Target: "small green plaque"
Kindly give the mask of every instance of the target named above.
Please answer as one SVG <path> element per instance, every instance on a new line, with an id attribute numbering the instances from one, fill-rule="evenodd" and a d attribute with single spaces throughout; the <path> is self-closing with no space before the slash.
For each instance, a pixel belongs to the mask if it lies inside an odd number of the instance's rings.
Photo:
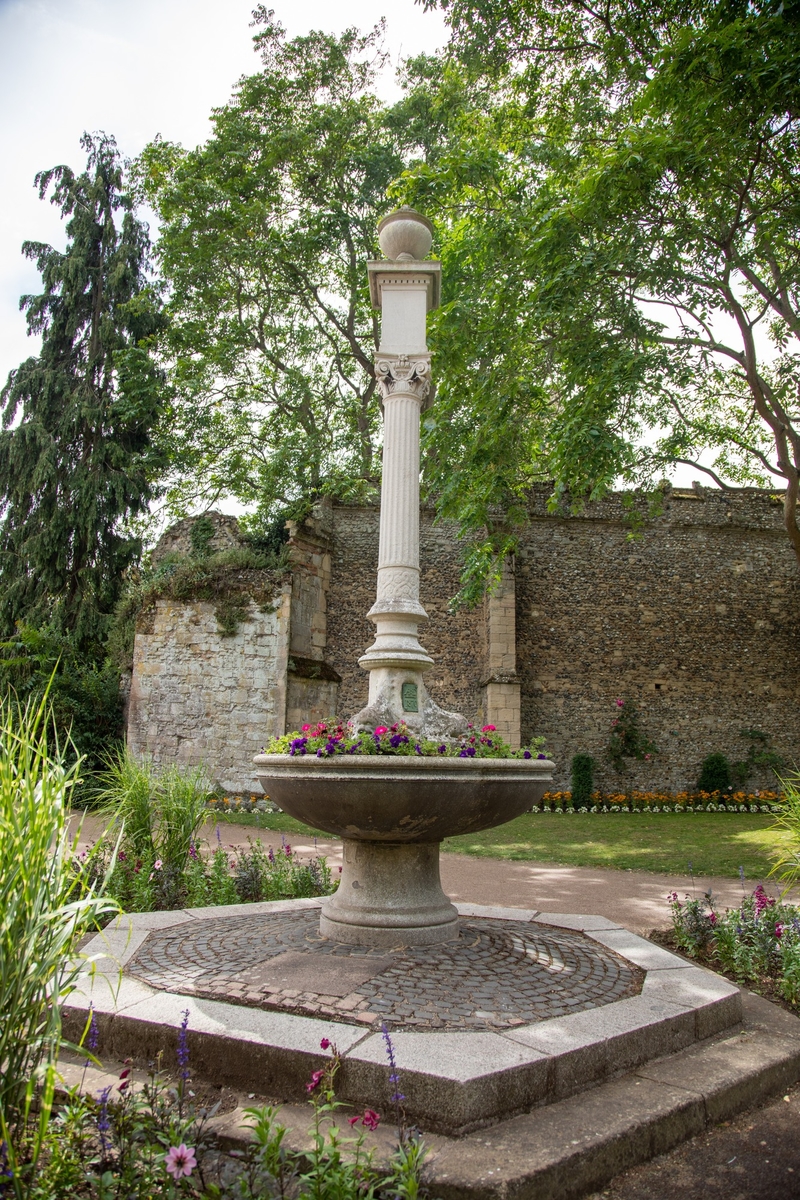
<path id="1" fill-rule="evenodd" d="M 408 682 L 402 684 L 401 694 L 403 711 L 408 712 L 418 712 L 418 691 L 417 684 Z"/>

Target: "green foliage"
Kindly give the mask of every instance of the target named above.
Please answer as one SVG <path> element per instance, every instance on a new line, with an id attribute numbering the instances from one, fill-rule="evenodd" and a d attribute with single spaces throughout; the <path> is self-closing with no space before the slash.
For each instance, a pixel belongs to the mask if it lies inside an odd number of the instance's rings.
<path id="1" fill-rule="evenodd" d="M 113 905 L 102 898 L 102 879 L 94 886 L 73 856 L 80 831 L 69 834 L 68 811 L 80 764 L 64 765 L 44 700 L 22 707 L 0 700 L 0 1013 L 0 1140 L 23 1195 L 30 1166 L 36 1162 L 48 1125 L 56 1079 L 56 1062 L 61 1042 L 61 1006 L 75 986 L 85 965 L 77 951 L 77 942 Z M 32 1129 L 29 1125 L 34 1100 L 39 1105 Z"/>
<path id="2" fill-rule="evenodd" d="M 232 637 L 246 618 L 251 601 L 266 607 L 271 603 L 279 583 L 278 577 L 288 569 L 288 555 L 283 545 L 276 551 L 245 545 L 198 557 L 173 557 L 165 559 L 154 572 L 143 572 L 139 578 L 129 582 L 115 612 L 108 639 L 108 656 L 118 670 L 131 670 L 135 632 L 139 624 L 147 624 L 155 610 L 156 601 L 162 598 L 185 602 L 197 600 L 213 601 L 220 634 Z M 266 579 L 263 572 L 271 572 Z"/>
<path id="3" fill-rule="evenodd" d="M 752 895 L 744 897 L 739 908 L 726 910 L 724 915 L 717 912 L 710 891 L 701 899 L 687 898 L 683 903 L 674 892 L 670 899 L 675 936 L 680 948 L 690 956 L 705 959 L 741 983 L 772 983 L 779 994 L 791 1005 L 800 1008 L 800 910 L 794 905 L 780 903 L 768 896 L 762 886 L 758 885 Z"/>
<path id="4" fill-rule="evenodd" d="M 315 32 L 289 41 L 271 13 L 257 6 L 255 44 L 264 68 L 239 80 L 233 100 L 214 112 L 212 136 L 192 152 L 158 140 L 146 148 L 136 166 L 142 191 L 160 216 L 158 258 L 170 291 L 171 326 L 166 350 L 177 395 L 172 433 L 187 466 L 170 499 L 175 506 L 227 493 L 257 508 L 256 520 L 267 525 L 279 509 L 327 494 L 360 500 L 374 495 L 379 481 L 380 411 L 372 360 L 377 344 L 377 317 L 370 304 L 364 263 L 377 255 L 377 221 L 387 210 L 386 187 L 403 168 L 407 129 L 373 94 L 375 76 L 386 60 L 380 48 L 381 27 L 363 37 L 351 28 L 338 37 Z"/>
<path id="5" fill-rule="evenodd" d="M 618 712 L 612 723 L 611 737 L 606 751 L 608 757 L 618 772 L 625 771 L 625 758 L 634 758 L 638 760 L 650 760 L 658 751 L 654 744 L 645 737 L 640 727 L 640 718 L 633 700 L 616 700 Z"/>
<path id="6" fill-rule="evenodd" d="M 17 621 L 70 634 L 76 648 L 100 661 L 102 642 L 126 573 L 139 558 L 142 545 L 129 523 L 146 512 L 165 460 L 152 435 L 164 402 L 164 381 L 151 353 L 152 340 L 165 324 L 158 298 L 147 279 L 149 244 L 146 225 L 135 217 L 133 202 L 124 189 L 122 165 L 113 138 L 83 135 L 88 167 L 80 176 L 61 165 L 36 176 L 41 199 L 49 193 L 66 221 L 67 248 L 64 254 L 44 244 L 25 242 L 23 252 L 35 261 L 42 276 L 43 294 L 21 297 L 30 334 L 42 334 L 41 352 L 12 371 L 0 396 L 3 408 L 0 442 L 0 578 L 0 635 L 9 638 Z"/>
<path id="7" fill-rule="evenodd" d="M 199 830 L 205 819 L 210 789 L 203 767 L 181 769 L 176 763 L 158 772 L 149 760 L 137 761 L 125 747 L 109 760 L 105 772 L 99 777 L 99 811 L 108 818 L 110 830 L 119 829 L 121 851 L 130 859 L 160 860 L 168 871 L 182 873 Z"/>
<path id="8" fill-rule="evenodd" d="M 761 730 L 751 728 L 742 730 L 742 736 L 749 740 L 746 758 L 731 764 L 731 776 L 735 787 L 744 787 L 751 774 L 755 771 L 767 769 L 768 771 L 777 773 L 781 771 L 785 765 L 783 757 L 770 745 L 772 739 L 770 735 Z"/>
<path id="9" fill-rule="evenodd" d="M 142 912 L 330 894 L 333 889 L 330 872 L 323 857 L 301 863 L 286 844 L 279 853 L 264 849 L 259 840 L 230 852 L 219 843 L 212 854 L 204 853 L 199 836 L 208 814 L 210 791 L 203 769 L 182 769 L 174 765 L 158 772 L 149 761 L 136 761 L 127 750 L 121 750 L 109 762 L 99 781 L 98 801 L 101 813 L 109 819 L 109 832 L 77 866 L 91 878 L 107 878 L 106 890 L 126 912 Z M 119 846 L 112 841 L 116 832 Z"/>
<path id="10" fill-rule="evenodd" d="M 727 757 L 721 753 L 711 753 L 703 761 L 697 784 L 697 790 L 710 793 L 719 792 L 728 792 L 731 788 L 731 776 L 730 767 Z"/>
<path id="11" fill-rule="evenodd" d="M 795 5 L 611 2 L 600 11 L 575 0 L 515 0 L 503 5 L 473 0 L 431 0 L 451 24 L 453 53 L 436 78 L 417 79 L 446 127 L 437 159 L 418 165 L 392 190 L 398 200 L 415 204 L 436 220 L 448 292 L 433 327 L 439 379 L 428 444 L 434 488 L 476 546 L 475 572 L 483 570 L 512 546 L 528 479 L 554 479 L 553 506 L 600 494 L 619 478 L 648 494 L 675 463 L 689 463 L 724 485 L 785 481 L 785 529 L 800 560 L 798 381 L 800 377 L 800 174 L 798 167 L 800 24 Z"/>
<path id="12" fill-rule="evenodd" d="M 592 796 L 594 788 L 594 760 L 590 754 L 580 753 L 573 756 L 571 764 L 571 788 L 573 809 L 588 807 L 593 803 Z"/>
<path id="13" fill-rule="evenodd" d="M 180 1196 L 221 1200 L 421 1200 L 429 1194 L 421 1179 L 427 1151 L 419 1137 L 402 1133 L 385 1166 L 379 1167 L 364 1143 L 366 1130 L 377 1127 L 381 1116 L 370 1109 L 349 1119 L 351 1129 L 343 1132 L 337 1121 L 349 1107 L 336 1099 L 335 1083 L 341 1060 L 335 1046 L 324 1040 L 321 1046 L 332 1051 L 307 1084 L 313 1112 L 310 1149 L 300 1151 L 289 1147 L 275 1107 L 255 1107 L 244 1110 L 252 1135 L 243 1149 L 231 1152 L 218 1141 L 210 1122 L 219 1109 L 219 1102 L 208 1110 L 195 1102 L 190 1073 L 190 1042 L 187 1010 L 179 1035 L 177 1081 L 171 1080 L 159 1062 L 142 1085 L 134 1083 L 129 1067 L 122 1071 L 117 1088 L 108 1087 L 94 1097 L 73 1091 L 46 1133 L 45 1153 L 28 1196 L 30 1200 L 62 1200 L 65 1196 L 94 1200 L 123 1196 L 128 1200 L 176 1200 Z M 173 1181 L 169 1173 L 171 1148 L 185 1147 L 189 1171 Z"/>
<path id="14" fill-rule="evenodd" d="M 75 640 L 51 626 L 39 629 L 20 623 L 12 638 L 0 643 L 0 694 L 15 696 L 22 702 L 37 701 L 47 693 L 55 729 L 67 755 L 73 751 L 82 757 L 84 772 L 89 775 L 100 768 L 104 759 L 122 740 L 122 702 L 119 689 L 119 672 L 111 662 L 99 663 L 76 649 Z M 74 798 L 80 797 L 80 804 L 91 803 L 91 789 L 88 780 L 80 784 Z"/>
<path id="15" fill-rule="evenodd" d="M 771 873 L 777 875 L 788 891 L 800 881 L 800 773 L 796 772 L 780 779 L 784 795 L 784 810 L 779 816 L 773 828 L 784 835 L 777 848 Z"/>

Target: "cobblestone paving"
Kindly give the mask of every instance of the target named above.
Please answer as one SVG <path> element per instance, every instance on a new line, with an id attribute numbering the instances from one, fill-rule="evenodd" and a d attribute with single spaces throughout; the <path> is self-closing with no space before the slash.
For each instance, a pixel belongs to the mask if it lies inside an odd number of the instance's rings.
<path id="1" fill-rule="evenodd" d="M 617 955 L 580 934 L 513 920 L 464 919 L 458 940 L 437 946 L 372 949 L 340 944 L 319 935 L 317 909 L 289 913 L 202 920 L 152 932 L 125 970 L 156 988 L 264 1008 L 366 1024 L 385 1020 L 395 1029 L 496 1029 L 543 1020 L 607 1004 L 640 992 L 643 974 Z"/>

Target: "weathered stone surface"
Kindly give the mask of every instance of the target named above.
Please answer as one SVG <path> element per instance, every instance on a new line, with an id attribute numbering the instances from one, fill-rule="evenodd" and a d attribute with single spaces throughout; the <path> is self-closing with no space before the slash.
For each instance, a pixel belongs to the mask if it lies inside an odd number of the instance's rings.
<path id="1" fill-rule="evenodd" d="M 588 506 L 579 517 L 547 513 L 545 485 L 535 489 L 513 572 L 504 576 L 502 593 L 479 610 L 451 613 L 447 604 L 459 588 L 460 550 L 453 526 L 435 524 L 431 510 L 420 513 L 420 601 L 429 617 L 421 636 L 433 662 L 424 683 L 441 707 L 463 713 L 478 726 L 490 720 L 502 733 L 514 734 L 516 691 L 520 692 L 522 738 L 544 734 L 558 767 L 553 787 L 568 787 L 571 755 L 589 751 L 597 760 L 596 785 L 605 788 L 693 788 L 703 758 L 714 749 L 744 759 L 748 745 L 742 729 L 765 730 L 787 760 L 800 759 L 800 731 L 796 716 L 800 694 L 800 591 L 796 563 L 781 526 L 781 511 L 768 492 L 674 492 L 638 540 L 630 542 L 619 495 Z M 158 637 L 138 638 L 131 707 L 131 742 L 164 762 L 204 753 L 215 775 L 249 789 L 249 760 L 273 730 L 298 727 L 302 717 L 356 714 L 366 702 L 368 680 L 357 661 L 375 637 L 368 617 L 378 564 L 379 510 L 339 505 L 321 512 L 293 534 L 296 584 L 283 599 L 281 634 L 273 645 L 256 621 L 243 623 L 234 639 L 220 639 L 210 605 L 177 607 L 161 614 Z M 604 757 L 618 696 L 631 697 L 639 708 L 643 731 L 660 750 L 653 763 L 635 763 L 620 777 Z M 283 638 L 290 638 L 292 660 L 321 664 L 318 678 L 291 669 Z M 231 733 L 237 738 L 236 777 L 228 755 Z M 770 786 L 767 774 L 751 776 L 751 786 Z M 516 643 L 516 674 L 510 673 L 512 632 Z M 274 708 L 263 698 L 277 687 Z M 514 631 L 508 602 L 513 583 Z"/>
<path id="2" fill-rule="evenodd" d="M 206 602 L 180 603 L 157 600 L 151 633 L 136 633 L 133 676 L 129 705 L 128 743 L 134 755 L 148 754 L 159 767 L 175 762 L 190 765 L 205 764 L 213 781 L 229 792 L 256 791 L 251 764 L 253 754 L 271 735 L 284 732 L 291 584 L 285 583 L 274 599 L 274 609 L 265 611 L 253 604 L 234 636 L 224 637 L 219 632 L 213 604 Z"/>

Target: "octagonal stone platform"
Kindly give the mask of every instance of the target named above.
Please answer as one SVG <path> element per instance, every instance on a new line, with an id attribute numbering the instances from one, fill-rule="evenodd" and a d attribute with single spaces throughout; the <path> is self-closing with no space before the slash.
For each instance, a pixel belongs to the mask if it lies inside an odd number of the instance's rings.
<path id="1" fill-rule="evenodd" d="M 99 1024 L 100 1054 L 143 1061 L 174 1053 L 183 1012 L 188 1009 L 192 1071 L 215 1082 L 283 1100 L 303 1099 L 308 1076 L 322 1063 L 321 1038 L 335 1041 L 343 1061 L 336 1089 L 344 1101 L 386 1109 L 391 1093 L 382 1024 L 391 1030 L 408 1118 L 422 1128 L 455 1135 L 558 1100 L 728 1029 L 742 1019 L 741 996 L 737 987 L 602 918 L 458 904 L 462 930 L 458 942 L 436 947 L 398 947 L 374 950 L 331 942 L 318 933 L 319 900 L 300 900 L 123 916 L 84 948 L 94 961 L 80 991 L 72 994 L 64 1015 L 69 1036 L 80 1036 L 91 1002 Z"/>

